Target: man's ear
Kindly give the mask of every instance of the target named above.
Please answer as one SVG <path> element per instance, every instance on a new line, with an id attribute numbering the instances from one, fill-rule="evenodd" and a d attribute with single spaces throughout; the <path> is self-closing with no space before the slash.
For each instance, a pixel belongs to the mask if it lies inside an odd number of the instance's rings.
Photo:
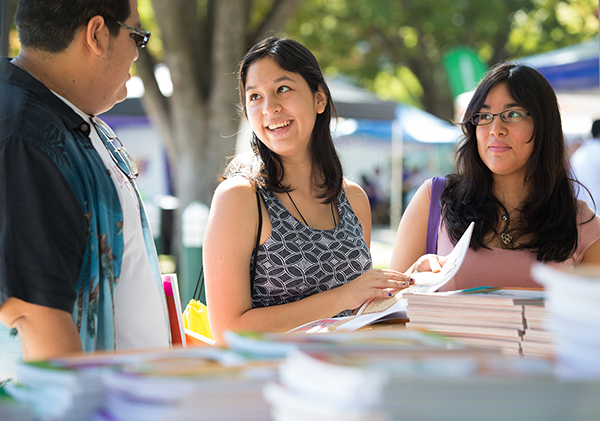
<path id="1" fill-rule="evenodd" d="M 108 49 L 109 41 L 109 31 L 103 16 L 97 15 L 90 19 L 86 26 L 84 28 L 84 42 L 86 46 L 93 54 L 101 55 Z"/>
<path id="2" fill-rule="evenodd" d="M 328 99 L 327 101 L 327 96 L 322 86 L 319 86 L 317 91 L 315 95 L 316 97 L 317 114 L 320 114 L 324 112 L 327 105 Z"/>

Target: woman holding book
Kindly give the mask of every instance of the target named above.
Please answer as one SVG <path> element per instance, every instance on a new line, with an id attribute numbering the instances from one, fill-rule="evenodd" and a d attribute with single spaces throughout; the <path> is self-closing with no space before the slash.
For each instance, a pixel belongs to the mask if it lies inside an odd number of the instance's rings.
<path id="1" fill-rule="evenodd" d="M 570 175 L 557 98 L 550 84 L 538 71 L 521 64 L 501 63 L 490 70 L 478 86 L 467 108 L 461 126 L 464 134 L 455 154 L 455 172 L 441 181 L 441 200 L 432 198 L 432 180 L 426 181 L 415 194 L 400 223 L 390 269 L 406 271 L 415 259 L 429 251 L 445 256 L 473 220 L 475 225 L 468 252 L 458 274 L 440 290 L 453 290 L 484 286 L 509 287 L 542 287 L 533 280 L 530 271 L 534 262 L 552 262 L 569 267 L 581 264 L 600 264 L 600 218 L 583 202 L 576 199 L 577 182 Z M 440 225 L 433 223 L 428 234 L 428 222 L 441 212 Z M 427 250 L 426 243 L 433 238 L 434 250 Z"/>
<path id="2" fill-rule="evenodd" d="M 250 154 L 234 158 L 226 170 L 221 183 L 214 194 L 203 248 L 208 312 L 213 334 L 218 341 L 225 330 L 244 331 L 285 331 L 314 320 L 341 315 L 350 315 L 350 311 L 374 297 L 387 297 L 410 284 L 410 276 L 393 270 L 372 270 L 369 248 L 371 229 L 369 200 L 360 186 L 342 177 L 342 167 L 331 138 L 330 123 L 335 110 L 330 93 L 316 59 L 308 49 L 293 40 L 271 37 L 257 44 L 246 55 L 239 66 L 239 87 L 241 107 L 253 130 Z M 421 260 L 422 269 L 429 269 L 429 262 Z"/>

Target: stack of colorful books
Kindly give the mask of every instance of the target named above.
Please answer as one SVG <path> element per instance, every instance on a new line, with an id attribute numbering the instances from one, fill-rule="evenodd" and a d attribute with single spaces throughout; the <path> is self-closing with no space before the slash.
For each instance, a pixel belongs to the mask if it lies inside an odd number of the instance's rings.
<path id="1" fill-rule="evenodd" d="M 371 331 L 371 338 L 364 336 L 367 332 L 354 332 L 345 337 L 356 339 L 330 347 L 309 343 L 307 348 L 303 344 L 289 353 L 281 364 L 277 381 L 268 383 L 265 388 L 265 397 L 272 407 L 272 419 L 276 421 L 314 420 L 325 421 L 350 420 L 355 421 L 436 420 L 493 420 L 522 419 L 544 421 L 560 421 L 568 419 L 600 419 L 600 404 L 597 397 L 600 392 L 600 381 L 560 381 L 553 376 L 553 361 L 549 359 L 512 357 L 495 350 L 469 347 L 429 332 L 393 329 L 387 339 L 382 336 L 386 330 Z M 312 335 L 318 337 L 337 336 L 338 334 Z"/>
<path id="2" fill-rule="evenodd" d="M 36 415 L 38 419 L 49 420 L 88 420 L 96 410 L 104 406 L 105 392 L 100 380 L 101 371 L 103 367 L 99 365 L 92 366 L 85 364 L 74 367 L 60 362 L 46 361 L 17 364 L 16 373 L 18 380 L 7 384 L 4 389 L 10 396 L 19 402 L 28 406 Z"/>
<path id="3" fill-rule="evenodd" d="M 413 332 L 402 329 L 382 329 L 347 333 L 295 336 L 298 341 L 295 348 L 289 352 L 279 367 L 279 379 L 266 385 L 265 397 L 272 407 L 273 420 L 281 421 L 304 420 L 335 421 L 339 420 L 374 421 L 387 419 L 384 409 L 384 392 L 393 377 L 436 376 L 470 375 L 488 362 L 495 361 L 503 357 L 500 353 L 467 347 L 437 334 L 426 332 Z M 406 397 L 413 394 L 406 389 Z"/>
<path id="4" fill-rule="evenodd" d="M 155 421 L 162 420 L 214 419 L 225 420 L 264 420 L 269 418 L 270 407 L 261 396 L 265 382 L 272 380 L 276 374 L 276 364 L 272 362 L 251 362 L 248 358 L 226 349 L 209 347 L 154 351 L 129 352 L 118 354 L 100 354 L 58 359 L 40 362 L 18 364 L 17 371 L 19 381 L 5 386 L 6 392 L 15 400 L 25 406 L 41 420 L 125 421 L 134 420 Z"/>
<path id="5" fill-rule="evenodd" d="M 544 290 L 510 289 L 483 287 L 457 291 L 425 293 L 421 292 L 404 293 L 403 298 L 407 299 L 407 314 L 410 321 L 405 328 L 412 330 L 427 330 L 437 332 L 453 338 L 458 342 L 474 346 L 500 350 L 504 353 L 512 355 L 523 355 L 522 342 L 529 332 L 526 315 L 533 314 L 543 308 L 544 300 Z M 531 333 L 541 330 L 539 323 Z"/>

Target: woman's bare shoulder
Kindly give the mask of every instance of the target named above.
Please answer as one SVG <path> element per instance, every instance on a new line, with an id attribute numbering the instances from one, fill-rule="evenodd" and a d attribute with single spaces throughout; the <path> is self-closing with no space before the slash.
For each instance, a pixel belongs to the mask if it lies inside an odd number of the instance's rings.
<path id="1" fill-rule="evenodd" d="M 242 176 L 233 176 L 221 182 L 217 187 L 214 194 L 212 206 L 216 205 L 219 206 L 244 206 L 252 201 L 252 202 L 256 202 L 255 195 L 256 189 L 250 182 L 248 179 Z"/>
<path id="2" fill-rule="evenodd" d="M 368 203 L 368 198 L 366 193 L 361 186 L 354 182 L 348 179 L 344 179 L 342 186 L 348 198 L 351 202 L 354 200 L 366 200 Z"/>

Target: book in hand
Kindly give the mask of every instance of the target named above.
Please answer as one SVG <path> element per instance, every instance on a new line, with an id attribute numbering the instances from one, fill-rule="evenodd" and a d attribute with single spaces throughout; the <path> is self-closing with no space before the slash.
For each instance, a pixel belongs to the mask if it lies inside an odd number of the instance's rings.
<path id="1" fill-rule="evenodd" d="M 400 291 L 393 297 L 384 299 L 378 298 L 367 301 L 359 310 L 358 314 L 370 314 L 384 312 L 398 300 L 407 293 L 422 292 L 432 292 L 436 291 L 452 279 L 456 275 L 462 264 L 469 248 L 470 241 L 474 227 L 474 223 L 472 222 L 455 246 L 452 251 L 447 257 L 447 259 L 440 272 L 419 272 L 410 275 L 415 279 L 415 284 L 405 289 Z"/>
<path id="2" fill-rule="evenodd" d="M 455 276 L 462 264 L 469 248 L 471 238 L 474 228 L 474 222 L 471 222 L 469 226 L 463 234 L 453 249 L 447 257 L 447 259 L 440 272 L 419 272 L 411 275 L 415 280 L 415 284 L 406 290 L 406 292 L 434 292 L 438 290 Z"/>
<path id="3" fill-rule="evenodd" d="M 415 284 L 404 290 L 399 291 L 388 298 L 375 298 L 364 303 L 358 310 L 356 315 L 338 318 L 319 319 L 297 327 L 288 332 L 319 333 L 337 331 L 352 331 L 374 323 L 386 320 L 397 320 L 403 322 L 407 322 L 406 307 L 406 301 L 402 299 L 404 292 L 430 292 L 435 291 L 452 279 L 461 266 L 469 246 L 475 223 L 471 223 L 450 254 L 440 272 L 421 272 L 410 275 L 415 279 Z"/>
<path id="4" fill-rule="evenodd" d="M 401 295 L 397 294 L 388 300 L 388 306 L 382 310 L 378 311 L 370 310 L 364 312 L 364 306 L 360 309 L 356 315 L 343 317 L 319 319 L 294 328 L 287 332 L 321 333 L 339 331 L 353 331 L 377 322 L 388 321 L 393 321 L 399 323 L 404 323 L 408 321 L 406 311 L 406 301 L 401 299 Z"/>

